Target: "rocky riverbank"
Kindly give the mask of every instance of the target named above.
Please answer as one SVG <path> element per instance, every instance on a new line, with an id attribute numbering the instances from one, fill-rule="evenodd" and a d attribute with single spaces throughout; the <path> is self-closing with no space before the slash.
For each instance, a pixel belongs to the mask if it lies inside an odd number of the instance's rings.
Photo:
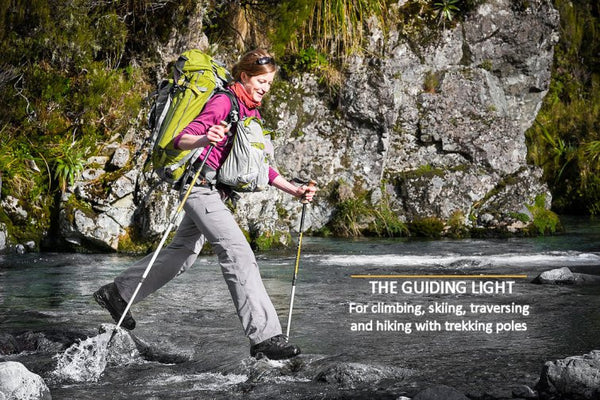
<path id="1" fill-rule="evenodd" d="M 552 197 L 542 180 L 541 170 L 528 164 L 525 131 L 531 126 L 549 86 L 554 46 L 558 39 L 559 17 L 550 0 L 535 0 L 516 8 L 510 0 L 488 0 L 476 8 L 462 23 L 440 32 L 435 41 L 403 34 L 401 25 L 385 34 L 375 23 L 371 28 L 366 55 L 353 58 L 335 101 L 311 74 L 283 78 L 273 87 L 262 113 L 275 131 L 276 166 L 286 177 L 314 178 L 322 191 L 308 213 L 306 227 L 309 231 L 345 235 L 365 233 L 388 235 L 498 235 L 554 232 L 559 220 L 548 211 Z M 32 244 L 16 243 L 12 231 L 24 221 L 34 224 L 20 200 L 10 195 L 1 199 L 3 210 L 14 224 L 0 224 L 0 249 L 64 249 L 82 251 L 146 251 L 166 228 L 178 197 L 147 170 L 144 118 L 145 109 L 132 121 L 127 134 L 99 146 L 86 161 L 83 172 L 57 202 L 50 231 L 37 233 L 44 239 Z M 290 197 L 272 190 L 245 196 L 237 205 L 236 216 L 255 244 L 265 246 L 289 243 L 289 233 L 298 227 L 300 204 Z M 185 49 L 195 47 L 206 49 L 210 44 L 197 28 L 198 33 L 159 51 L 166 57 L 157 64 L 156 76 L 165 76 L 164 65 Z M 190 26 L 201 26 L 204 10 L 200 10 Z M 216 56 L 229 62 L 232 54 L 224 49 Z"/>

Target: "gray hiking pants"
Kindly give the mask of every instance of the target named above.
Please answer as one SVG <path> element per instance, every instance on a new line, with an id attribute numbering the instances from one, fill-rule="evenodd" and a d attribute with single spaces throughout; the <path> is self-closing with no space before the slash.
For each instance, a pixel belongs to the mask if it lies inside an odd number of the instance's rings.
<path id="1" fill-rule="evenodd" d="M 178 274 L 191 266 L 195 261 L 205 241 L 208 240 L 218 257 L 219 263 L 246 335 L 254 345 L 281 333 L 281 326 L 276 312 L 263 284 L 254 254 L 233 216 L 221 199 L 220 194 L 217 190 L 204 187 L 195 187 L 184 205 L 185 214 L 171 243 L 161 251 L 135 298 L 134 303 L 138 302 L 164 285 Z M 116 277 L 114 281 L 123 299 L 128 302 L 133 294 L 152 256 L 150 253 Z"/>

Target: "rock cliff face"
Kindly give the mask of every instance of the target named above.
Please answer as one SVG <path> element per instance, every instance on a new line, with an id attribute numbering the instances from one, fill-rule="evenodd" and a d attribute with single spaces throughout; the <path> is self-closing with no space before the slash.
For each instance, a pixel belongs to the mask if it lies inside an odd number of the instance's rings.
<path id="1" fill-rule="evenodd" d="M 338 108 L 333 110 L 313 76 L 306 75 L 276 84 L 262 112 L 277 133 L 275 142 L 277 166 L 284 176 L 316 179 L 321 190 L 319 197 L 310 208 L 305 227 L 315 230 L 324 227 L 336 211 L 335 194 L 340 198 L 340 188 L 346 188 L 346 199 L 359 191 L 368 193 L 373 206 L 385 200 L 402 221 L 434 216 L 444 220 L 458 217 L 466 226 L 517 231 L 524 228 L 532 219 L 530 208 L 538 197 L 549 207 L 551 195 L 541 180 L 541 171 L 526 162 L 525 132 L 533 122 L 549 86 L 554 44 L 558 41 L 559 16 L 549 0 L 532 0 L 517 8 L 510 0 L 490 0 L 476 9 L 465 21 L 428 44 L 417 44 L 394 31 L 384 36 L 376 27 L 372 30 L 367 54 L 381 54 L 376 57 L 354 57 L 340 93 Z M 116 249 L 134 224 L 141 227 L 143 236 L 154 239 L 165 228 L 177 198 L 163 187 L 153 188 L 156 179 L 142 170 L 144 156 L 125 154 L 121 147 L 140 148 L 142 141 L 139 126 L 133 126 L 131 135 L 107 153 L 104 162 L 90 163 L 87 179 L 80 180 L 65 198 L 61 221 L 61 234 L 72 242 L 107 249 Z M 298 227 L 300 204 L 287 195 L 270 189 L 266 192 L 247 195 L 238 203 L 237 214 L 243 227 L 260 235 Z M 107 169 L 117 178 L 101 191 L 91 189 Z M 181 48 L 204 46 L 203 38 L 197 38 Z M 79 199 L 89 203 L 92 209 L 81 210 Z"/>

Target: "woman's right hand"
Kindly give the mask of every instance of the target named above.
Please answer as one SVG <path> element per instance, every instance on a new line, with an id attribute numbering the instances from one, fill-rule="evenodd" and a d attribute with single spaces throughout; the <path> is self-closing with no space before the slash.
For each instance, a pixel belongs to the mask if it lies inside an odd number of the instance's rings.
<path id="1" fill-rule="evenodd" d="M 209 143 L 214 144 L 221 142 L 231 127 L 226 123 L 227 122 L 222 121 L 219 125 L 214 125 L 209 128 L 206 134 L 207 140 L 208 138 Z"/>

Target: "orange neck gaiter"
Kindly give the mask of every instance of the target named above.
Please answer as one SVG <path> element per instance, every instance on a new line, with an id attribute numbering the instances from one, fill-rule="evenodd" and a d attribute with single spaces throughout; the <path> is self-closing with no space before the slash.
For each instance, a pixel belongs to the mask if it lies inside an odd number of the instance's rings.
<path id="1" fill-rule="evenodd" d="M 235 82 L 231 87 L 232 90 L 237 97 L 245 104 L 247 108 L 252 109 L 259 107 L 262 103 L 254 101 L 248 93 L 240 82 Z"/>

